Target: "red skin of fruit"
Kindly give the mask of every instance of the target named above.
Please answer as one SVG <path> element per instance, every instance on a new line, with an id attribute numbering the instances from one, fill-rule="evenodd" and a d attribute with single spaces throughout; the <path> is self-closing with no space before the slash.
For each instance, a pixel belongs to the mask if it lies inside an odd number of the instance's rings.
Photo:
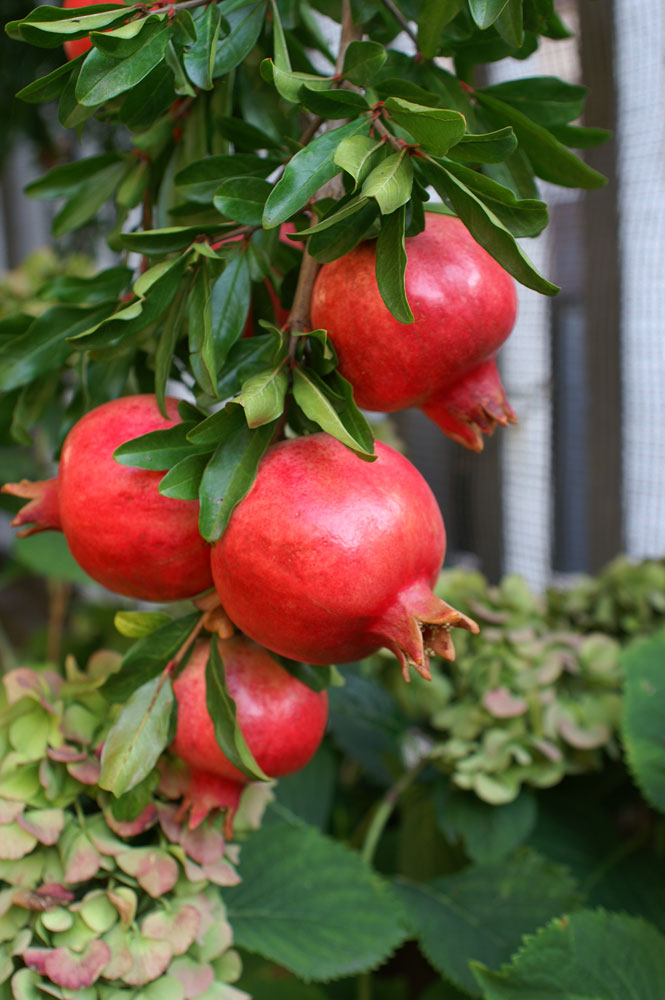
<path id="1" fill-rule="evenodd" d="M 328 700 L 326 692 L 315 692 L 289 673 L 264 649 L 242 636 L 217 641 L 225 670 L 228 689 L 236 704 L 238 723 L 249 747 L 259 765 L 269 777 L 279 777 L 302 769 L 316 752 L 325 731 L 328 712 Z M 207 710 L 205 675 L 210 643 L 203 641 L 197 644 L 188 662 L 173 684 L 178 710 L 177 730 L 170 750 L 188 764 L 195 774 L 203 772 L 244 786 L 250 779 L 230 763 L 216 742 L 213 723 Z"/>
<path id="2" fill-rule="evenodd" d="M 451 660 L 455 656 L 449 630 L 457 625 L 477 632 L 477 625 L 437 598 L 431 591 L 445 555 L 445 532 L 441 514 L 429 486 L 412 464 L 388 446 L 376 442 L 377 461 L 366 463 L 329 435 L 317 434 L 275 444 L 265 455 L 251 490 L 234 511 L 225 532 L 212 549 L 211 562 L 216 590 L 228 616 L 241 630 L 267 648 L 292 659 L 320 665 L 358 660 L 386 645 L 399 657 L 406 680 L 410 664 L 429 678 L 428 654 L 433 651 Z"/>
<path id="3" fill-rule="evenodd" d="M 84 52 L 88 51 L 93 46 L 88 36 L 83 38 L 65 41 L 63 45 L 66 56 L 68 60 L 72 60 Z M 64 0 L 62 7 L 66 9 L 70 9 L 112 2 L 112 0 Z"/>
<path id="4" fill-rule="evenodd" d="M 405 284 L 415 323 L 403 324 L 393 317 L 381 299 L 375 275 L 376 242 L 365 242 L 344 256 L 321 267 L 314 289 L 311 310 L 312 328 L 326 328 L 338 354 L 340 371 L 353 385 L 356 404 L 371 411 L 391 412 L 419 406 L 447 435 L 475 451 L 483 450 L 482 433 L 516 420 L 499 377 L 494 358 L 513 328 L 518 307 L 514 279 L 474 240 L 459 218 L 428 212 L 425 231 L 406 240 L 407 263 Z"/>
<path id="5" fill-rule="evenodd" d="M 93 578 L 112 591 L 143 600 L 162 602 L 190 598 L 212 586 L 208 545 L 198 533 L 198 502 L 172 499 L 159 494 L 158 485 L 164 473 L 125 466 L 115 461 L 112 453 L 122 443 L 149 432 L 168 428 L 179 421 L 176 399 L 167 398 L 168 420 L 160 414 L 154 394 L 122 397 L 95 408 L 78 421 L 65 439 L 57 478 L 38 483 L 5 484 L 3 492 L 32 499 L 15 517 L 13 524 L 35 523 L 24 534 L 51 529 L 63 530 L 75 560 Z"/>

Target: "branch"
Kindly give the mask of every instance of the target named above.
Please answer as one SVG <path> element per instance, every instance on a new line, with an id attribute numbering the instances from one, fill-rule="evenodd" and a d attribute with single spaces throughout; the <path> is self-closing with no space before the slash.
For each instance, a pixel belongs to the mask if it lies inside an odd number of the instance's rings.
<path id="1" fill-rule="evenodd" d="M 393 0 L 382 0 L 384 6 L 400 25 L 405 33 L 406 33 L 413 42 L 416 47 L 416 50 L 419 51 L 417 34 L 413 30 L 409 21 L 399 10 Z"/>
<path id="2" fill-rule="evenodd" d="M 342 9 L 342 28 L 339 49 L 336 64 L 336 73 L 341 73 L 347 48 L 351 41 L 361 40 L 363 32 L 362 26 L 354 25 L 350 0 L 343 0 Z"/>
<path id="3" fill-rule="evenodd" d="M 309 330 L 311 325 L 310 316 L 310 305 L 314 284 L 320 265 L 309 253 L 305 247 L 292 307 L 289 318 L 289 323 L 292 333 L 297 333 Z M 291 349 L 295 346 L 293 342 L 296 338 L 292 337 Z"/>

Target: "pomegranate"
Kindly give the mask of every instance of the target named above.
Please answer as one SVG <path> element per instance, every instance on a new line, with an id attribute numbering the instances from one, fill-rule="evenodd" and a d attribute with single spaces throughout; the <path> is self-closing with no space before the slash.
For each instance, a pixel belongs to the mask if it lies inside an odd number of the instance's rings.
<path id="1" fill-rule="evenodd" d="M 320 744 L 327 722 L 328 700 L 325 692 L 316 693 L 294 677 L 261 647 L 241 635 L 222 640 L 216 639 L 225 670 L 227 686 L 236 704 L 237 720 L 248 745 L 260 767 L 272 778 L 298 771 L 307 764 Z M 170 749 L 190 766 L 191 779 L 185 802 L 193 807 L 189 824 L 197 825 L 212 807 L 227 808 L 231 816 L 236 810 L 241 789 L 250 780 L 229 762 L 216 741 L 213 723 L 207 710 L 205 673 L 209 643 L 204 640 L 197 643 L 188 662 L 173 684 L 178 707 L 177 729 Z"/>
<path id="2" fill-rule="evenodd" d="M 82 53 L 88 51 L 93 46 L 88 36 L 77 39 L 67 40 L 63 43 L 65 54 L 68 60 L 73 60 Z M 71 9 L 111 2 L 113 0 L 63 0 L 62 7 L 66 9 Z"/>
<path id="3" fill-rule="evenodd" d="M 151 431 L 169 428 L 179 420 L 176 399 L 167 399 L 168 420 L 160 414 L 154 395 L 126 396 L 99 406 L 77 422 L 65 439 L 57 478 L 39 482 L 24 481 L 3 486 L 1 491 L 31 500 L 15 517 L 14 525 L 34 524 L 23 535 L 50 529 L 63 530 L 75 560 L 93 578 L 114 592 L 149 601 L 168 601 L 188 598 L 212 587 L 208 546 L 198 533 L 198 502 L 170 499 L 157 492 L 162 472 L 126 467 L 113 460 L 113 452 L 120 444 Z"/>
<path id="4" fill-rule="evenodd" d="M 451 660 L 455 654 L 449 630 L 455 625 L 477 632 L 477 625 L 431 593 L 445 554 L 445 529 L 437 503 L 427 483 L 411 463 L 390 447 L 376 442 L 377 461 L 367 464 L 329 435 L 321 433 L 278 443 L 267 451 L 250 492 L 233 512 L 226 531 L 212 549 L 211 562 L 216 590 L 229 617 L 240 629 L 267 648 L 293 659 L 320 665 L 358 660 L 385 645 L 399 657 L 406 680 L 410 664 L 429 679 L 429 654 L 434 651 Z"/>
<path id="5" fill-rule="evenodd" d="M 406 240 L 407 263 L 405 284 L 415 323 L 403 324 L 394 318 L 382 300 L 375 277 L 375 242 L 365 242 L 344 256 L 321 267 L 314 289 L 311 307 L 312 327 L 327 329 L 338 355 L 341 373 L 352 383 L 356 404 L 370 410 L 389 412 L 418 406 L 450 437 L 476 452 L 483 449 L 482 433 L 491 433 L 497 425 L 515 421 L 493 358 L 512 330 L 516 316 L 517 300 L 514 280 L 472 237 L 459 218 L 428 212 L 425 231 Z"/>

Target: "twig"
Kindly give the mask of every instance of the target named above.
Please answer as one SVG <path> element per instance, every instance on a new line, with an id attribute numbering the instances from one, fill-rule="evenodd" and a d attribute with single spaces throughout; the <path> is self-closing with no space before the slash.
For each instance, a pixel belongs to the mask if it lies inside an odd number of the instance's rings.
<path id="1" fill-rule="evenodd" d="M 413 30 L 408 20 L 399 10 L 393 0 L 382 0 L 384 6 L 401 26 L 403 30 L 415 44 L 417 51 L 418 49 L 418 40 L 417 35 Z"/>
<path id="2" fill-rule="evenodd" d="M 383 123 L 380 119 L 376 118 L 373 122 L 373 128 L 378 134 L 387 140 L 395 151 L 401 153 L 404 147 L 400 140 L 395 137 Z"/>
<path id="3" fill-rule="evenodd" d="M 362 26 L 354 24 L 352 14 L 351 4 L 350 0 L 343 0 L 342 9 L 342 27 L 339 50 L 336 62 L 336 73 L 341 73 L 343 67 L 346 50 L 350 42 L 362 39 Z"/>
<path id="4" fill-rule="evenodd" d="M 292 333 L 297 333 L 308 330 L 310 326 L 310 310 L 311 298 L 314 284 L 320 265 L 309 253 L 306 248 L 303 253 L 303 258 L 300 270 L 292 307 L 289 318 L 289 323 Z M 295 349 L 295 337 L 292 337 L 291 350 Z"/>

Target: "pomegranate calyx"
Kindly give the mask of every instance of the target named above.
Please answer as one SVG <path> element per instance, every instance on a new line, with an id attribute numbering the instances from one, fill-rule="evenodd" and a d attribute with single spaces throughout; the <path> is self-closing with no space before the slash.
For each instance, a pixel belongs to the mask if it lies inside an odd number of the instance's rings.
<path id="1" fill-rule="evenodd" d="M 490 360 L 479 365 L 443 393 L 427 400 L 421 406 L 423 412 L 439 426 L 449 437 L 473 451 L 478 452 L 483 451 L 483 434 L 491 435 L 497 426 L 517 423 L 516 415 L 509 403 L 494 360 Z"/>
<path id="2" fill-rule="evenodd" d="M 32 481 L 25 479 L 17 483 L 8 483 L 3 485 L 0 492 L 30 501 L 20 509 L 12 521 L 12 526 L 20 526 L 26 524 L 33 524 L 18 533 L 18 537 L 23 537 L 47 530 L 61 530 L 61 524 L 58 494 L 58 482 L 57 477 L 41 481 Z"/>

